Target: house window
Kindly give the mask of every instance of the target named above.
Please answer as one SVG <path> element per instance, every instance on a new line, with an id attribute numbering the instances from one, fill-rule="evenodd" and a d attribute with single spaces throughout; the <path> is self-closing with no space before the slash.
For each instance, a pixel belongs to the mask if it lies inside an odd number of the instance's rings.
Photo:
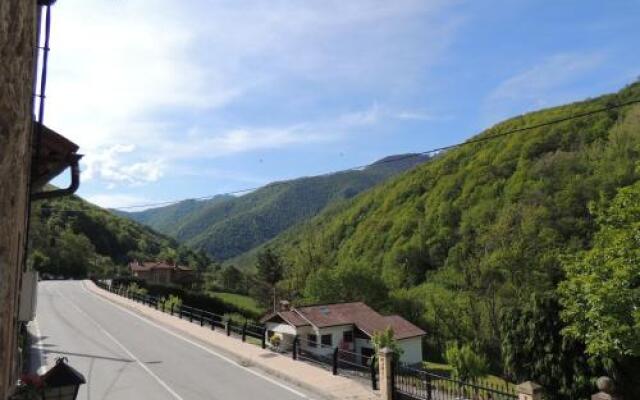
<path id="1" fill-rule="evenodd" d="M 353 342 L 353 331 L 346 331 L 344 332 L 343 333 L 343 341 L 346 342 L 350 343 Z"/>
<path id="2" fill-rule="evenodd" d="M 326 334 L 321 336 L 321 344 L 324 346 L 332 346 L 332 335 L 330 334 Z"/>
<path id="3" fill-rule="evenodd" d="M 309 347 L 317 347 L 317 336 L 312 334 L 308 334 L 307 337 L 307 343 Z"/>

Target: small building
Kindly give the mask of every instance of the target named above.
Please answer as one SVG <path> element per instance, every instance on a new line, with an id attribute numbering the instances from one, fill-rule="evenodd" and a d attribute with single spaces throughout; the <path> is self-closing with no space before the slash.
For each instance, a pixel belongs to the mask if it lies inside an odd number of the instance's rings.
<path id="1" fill-rule="evenodd" d="M 364 360 L 373 355 L 374 351 L 371 339 L 376 332 L 383 331 L 389 327 L 393 329 L 395 339 L 404 352 L 400 361 L 411 364 L 422 362 L 422 338 L 426 332 L 398 315 L 383 316 L 362 302 L 352 302 L 296 307 L 281 307 L 281 311 L 268 314 L 260 320 L 266 325 L 267 341 L 275 334 L 281 338 L 281 347 L 290 348 L 295 337 L 298 336 L 301 350 L 316 354 L 320 356 L 330 356 L 336 347 L 356 354 Z"/>
<path id="2" fill-rule="evenodd" d="M 148 283 L 159 284 L 175 284 L 183 286 L 189 286 L 196 280 L 195 271 L 189 267 L 166 263 L 161 261 L 143 262 L 134 261 L 129 264 L 132 276 L 143 280 Z"/>

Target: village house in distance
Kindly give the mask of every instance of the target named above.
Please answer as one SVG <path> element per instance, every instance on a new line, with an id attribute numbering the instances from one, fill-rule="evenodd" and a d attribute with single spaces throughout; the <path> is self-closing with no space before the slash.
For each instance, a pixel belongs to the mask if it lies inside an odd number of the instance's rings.
<path id="1" fill-rule="evenodd" d="M 156 284 L 173 284 L 183 286 L 189 286 L 196 281 L 195 271 L 191 268 L 174 264 L 170 264 L 162 261 L 148 261 L 144 262 L 132 261 L 129 266 L 132 276 L 143 280 L 147 283 Z"/>
<path id="2" fill-rule="evenodd" d="M 274 335 L 280 336 L 282 345 L 286 348 L 291 347 L 296 334 L 300 339 L 300 346 L 301 350 L 323 356 L 330 356 L 335 347 L 355 353 L 364 361 L 375 354 L 371 339 L 376 332 L 383 331 L 389 327 L 393 328 L 394 338 L 403 350 L 401 361 L 410 364 L 420 363 L 422 359 L 422 337 L 427 333 L 398 315 L 383 316 L 362 302 L 340 303 L 299 307 L 289 307 L 287 302 L 282 302 L 279 311 L 267 315 L 260 320 L 266 327 L 267 340 Z"/>

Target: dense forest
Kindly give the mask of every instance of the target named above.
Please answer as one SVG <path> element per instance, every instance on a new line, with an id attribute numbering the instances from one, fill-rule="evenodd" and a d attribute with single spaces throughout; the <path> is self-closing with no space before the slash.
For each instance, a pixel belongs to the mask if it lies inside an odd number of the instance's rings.
<path id="1" fill-rule="evenodd" d="M 408 170 L 428 160 L 427 156 L 408 154 L 388 157 L 378 161 L 365 168 L 312 177 L 308 177 L 282 182 L 276 182 L 242 196 L 218 196 L 206 201 L 187 200 L 173 205 L 137 212 L 123 213 L 119 214 L 147 225 L 180 241 L 196 249 L 204 251 L 216 260 L 221 261 L 245 252 L 276 236 L 283 231 L 292 226 L 316 215 L 328 205 L 338 200 L 350 198 L 401 172 Z"/>
<path id="2" fill-rule="evenodd" d="M 511 378 L 538 380 L 559 399 L 586 398 L 591 392 L 593 379 L 603 372 L 616 377 L 627 392 L 640 384 L 629 384 L 640 358 L 640 261 L 639 250 L 640 108 L 637 104 L 460 147 L 440 154 L 425 164 L 352 199 L 331 207 L 310 221 L 287 231 L 265 245 L 281 259 L 285 274 L 277 284 L 282 296 L 305 302 L 364 300 L 374 306 L 400 313 L 428 330 L 428 358 L 438 359 L 449 341 L 468 343 L 491 362 L 492 371 Z M 617 93 L 512 118 L 481 133 L 476 139 L 610 106 L 640 98 L 640 83 L 635 83 Z"/>
<path id="3" fill-rule="evenodd" d="M 175 240 L 159 234 L 144 226 L 113 214 L 89 203 L 76 196 L 33 202 L 30 223 L 29 246 L 30 244 L 29 262 L 42 273 L 55 276 L 74 277 L 94 276 L 98 277 L 119 275 L 126 272 L 126 266 L 129 261 L 136 259 L 140 260 L 157 259 L 172 261 L 202 269 L 208 266 L 210 262 L 207 256 L 178 244 Z"/>

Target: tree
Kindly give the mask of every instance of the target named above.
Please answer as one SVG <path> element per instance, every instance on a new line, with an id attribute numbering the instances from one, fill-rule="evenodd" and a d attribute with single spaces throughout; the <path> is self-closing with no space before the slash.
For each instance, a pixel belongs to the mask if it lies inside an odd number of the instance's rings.
<path id="1" fill-rule="evenodd" d="M 257 255 L 257 262 L 256 266 L 258 278 L 262 281 L 273 287 L 276 283 L 282 279 L 283 275 L 283 264 L 279 256 L 269 248 L 268 248 Z"/>
<path id="2" fill-rule="evenodd" d="M 225 290 L 232 291 L 237 291 L 242 288 L 243 284 L 244 277 L 243 273 L 234 266 L 230 265 L 221 270 L 221 275 L 222 285 Z"/>
<path id="3" fill-rule="evenodd" d="M 597 218 L 600 229 L 595 235 L 593 248 L 564 263 L 567 279 L 560 284 L 558 291 L 564 310 L 561 315 L 567 326 L 564 332 L 571 337 L 586 343 L 586 350 L 590 355 L 615 359 L 631 356 L 640 358 L 640 180 L 634 184 L 620 190 L 608 208 Z"/>
<path id="4" fill-rule="evenodd" d="M 476 354 L 470 345 L 466 344 L 459 346 L 457 342 L 450 342 L 447 346 L 445 354 L 445 358 L 448 364 L 450 364 L 453 369 L 453 374 L 454 378 L 463 381 L 473 381 L 486 375 L 488 371 L 488 364 L 486 360 L 483 356 Z"/>
<path id="5" fill-rule="evenodd" d="M 257 270 L 256 277 L 260 286 L 258 296 L 266 303 L 270 299 L 272 300 L 274 309 L 275 309 L 276 297 L 276 285 L 283 277 L 283 272 L 284 268 L 280 257 L 269 248 L 257 254 L 256 272 Z"/>
<path id="6" fill-rule="evenodd" d="M 640 375 L 636 374 L 640 362 L 640 180 L 632 185 L 620 189 L 608 207 L 596 217 L 600 229 L 594 236 L 592 248 L 564 262 L 566 278 L 557 288 L 564 309 L 561 315 L 567 326 L 562 332 L 569 337 L 584 343 L 590 359 L 604 363 L 609 373 L 616 381 L 626 398 L 637 398 L 640 394 Z"/>
<path id="7" fill-rule="evenodd" d="M 540 295 L 534 294 L 523 305 L 506 308 L 501 315 L 501 348 L 504 371 L 511 380 L 517 382 L 532 380 L 542 385 L 546 390 L 549 400 L 563 400 L 589 398 L 592 388 L 592 378 L 603 373 L 602 368 L 596 368 L 595 362 L 589 362 L 583 343 L 561 334 L 565 325 L 559 317 L 561 307 L 553 293 Z"/>
<path id="8" fill-rule="evenodd" d="M 385 330 L 381 331 L 374 332 L 373 336 L 371 340 L 375 350 L 375 354 L 378 354 L 381 349 L 387 348 L 393 351 L 394 357 L 398 361 L 404 352 L 402 348 L 394 338 L 394 331 L 389 325 Z"/>

